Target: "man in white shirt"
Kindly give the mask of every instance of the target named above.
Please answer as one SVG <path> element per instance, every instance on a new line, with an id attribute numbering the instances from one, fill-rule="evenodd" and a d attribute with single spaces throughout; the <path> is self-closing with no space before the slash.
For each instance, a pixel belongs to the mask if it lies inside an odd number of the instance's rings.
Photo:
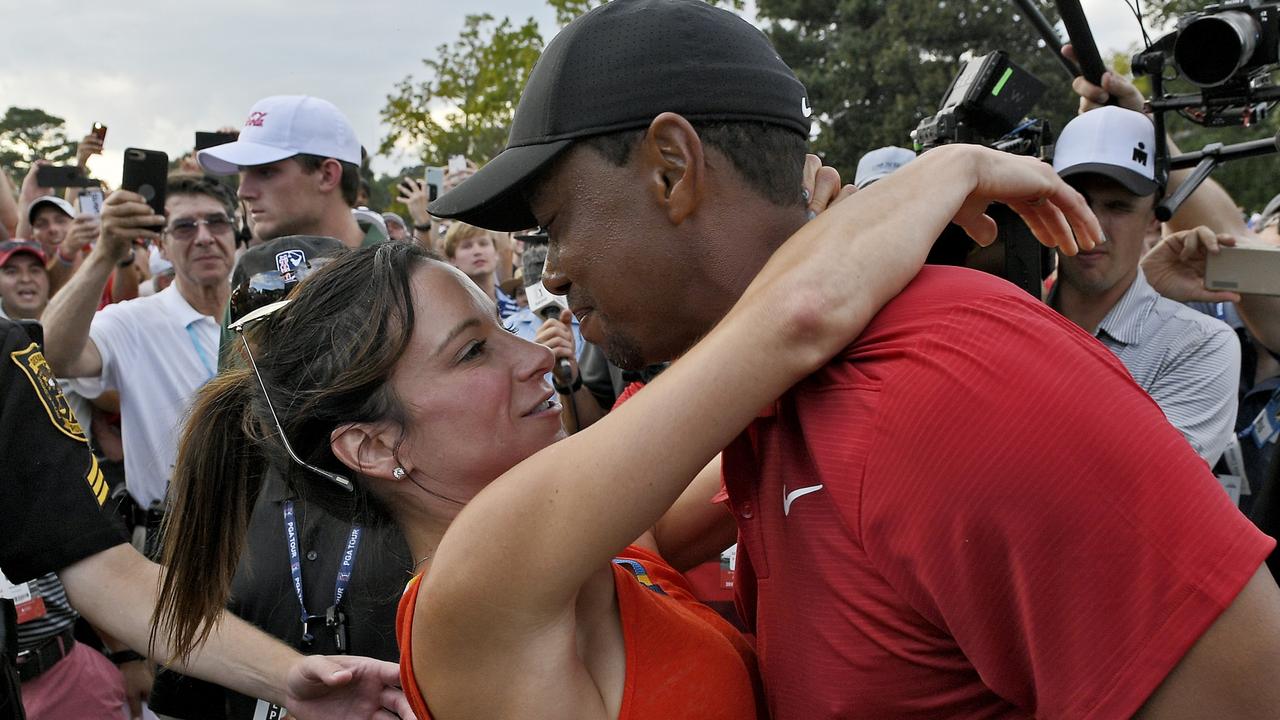
<path id="1" fill-rule="evenodd" d="M 197 176 L 180 176 L 170 179 L 164 216 L 156 216 L 140 195 L 121 190 L 108 197 L 102 212 L 102 237 L 74 277 L 50 303 L 44 314 L 46 357 L 59 377 L 90 377 L 100 379 L 106 388 L 120 390 L 127 490 L 140 509 L 147 509 L 163 500 L 174 461 L 181 419 L 196 391 L 216 373 L 220 318 L 230 293 L 229 278 L 234 262 L 234 198 L 228 189 L 212 180 Z M 133 242 L 150 239 L 160 243 L 161 251 L 175 268 L 175 282 L 159 294 L 112 305 L 95 314 L 106 280 L 120 261 L 131 257 Z"/>

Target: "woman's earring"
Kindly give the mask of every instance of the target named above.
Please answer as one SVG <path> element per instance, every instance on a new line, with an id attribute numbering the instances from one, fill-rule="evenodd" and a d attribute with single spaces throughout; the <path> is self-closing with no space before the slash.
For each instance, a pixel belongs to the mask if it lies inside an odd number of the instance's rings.
<path id="1" fill-rule="evenodd" d="M 402 467 L 397 466 L 393 471 L 393 477 L 398 480 L 402 480 L 407 476 L 407 471 Z"/>

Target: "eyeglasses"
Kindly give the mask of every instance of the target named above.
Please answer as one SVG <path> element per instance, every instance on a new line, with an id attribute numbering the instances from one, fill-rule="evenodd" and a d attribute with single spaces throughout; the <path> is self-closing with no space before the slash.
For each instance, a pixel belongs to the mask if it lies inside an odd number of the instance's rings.
<path id="1" fill-rule="evenodd" d="M 174 221 L 166 230 L 167 234 L 175 240 L 183 242 L 190 242 L 196 238 L 201 225 L 206 226 L 212 235 L 222 235 L 232 232 L 233 226 L 231 219 L 224 215 L 211 215 L 201 219 L 182 219 Z"/>
<path id="2" fill-rule="evenodd" d="M 349 492 L 353 492 L 353 483 L 344 476 L 322 469 L 306 462 L 299 458 L 288 442 L 258 368 L 244 332 L 246 326 L 265 319 L 288 304 L 291 300 L 285 299 L 259 308 L 229 325 L 228 329 L 239 334 L 251 366 L 271 415 L 281 442 L 290 458 L 296 463 L 306 469 L 336 484 Z"/>
<path id="3" fill-rule="evenodd" d="M 326 257 L 303 262 L 287 272 L 273 271 L 258 273 L 241 282 L 232 292 L 230 300 L 231 318 L 242 318 L 257 309 L 284 299 L 290 294 L 300 281 L 325 264 L 330 259 Z"/>

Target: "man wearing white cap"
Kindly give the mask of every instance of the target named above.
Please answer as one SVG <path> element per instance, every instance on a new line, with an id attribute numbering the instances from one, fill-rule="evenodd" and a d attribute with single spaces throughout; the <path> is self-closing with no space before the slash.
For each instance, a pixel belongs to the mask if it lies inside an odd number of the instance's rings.
<path id="1" fill-rule="evenodd" d="M 1064 127 L 1055 150 L 1054 169 L 1086 197 L 1103 228 L 1107 242 L 1073 257 L 1059 256 L 1058 280 L 1049 304 L 1109 347 L 1162 409 L 1167 418 L 1210 465 L 1217 461 L 1231 437 L 1236 415 L 1236 393 L 1241 353 L 1237 337 L 1226 324 L 1159 295 L 1149 284 L 1139 266 L 1146 234 L 1159 231 L 1154 209 L 1160 188 L 1154 173 L 1155 127 L 1144 114 L 1113 106 L 1081 114 Z"/>
<path id="2" fill-rule="evenodd" d="M 915 158 L 916 154 L 909 149 L 893 146 L 886 146 L 871 151 L 862 156 L 857 165 L 854 184 L 858 189 L 862 189 L 887 176 Z"/>
<path id="3" fill-rule="evenodd" d="M 330 102 L 310 96 L 273 96 L 255 102 L 236 141 L 199 151 L 200 166 L 214 175 L 240 174 L 239 197 L 249 213 L 254 235 L 265 241 L 289 235 L 332 236 L 353 249 L 365 244 L 366 236 L 351 214 L 359 188 L 360 144 L 347 118 Z"/>

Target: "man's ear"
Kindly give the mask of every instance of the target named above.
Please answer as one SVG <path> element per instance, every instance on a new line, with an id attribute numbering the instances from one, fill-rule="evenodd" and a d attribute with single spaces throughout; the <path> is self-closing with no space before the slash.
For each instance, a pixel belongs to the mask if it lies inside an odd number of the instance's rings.
<path id="1" fill-rule="evenodd" d="M 664 112 L 653 119 L 641 142 L 640 156 L 649 191 L 655 200 L 664 206 L 672 224 L 679 224 L 689 217 L 699 206 L 704 190 L 706 168 L 702 143 L 695 130 L 686 118 L 674 113 Z"/>
<path id="2" fill-rule="evenodd" d="M 341 187 L 342 171 L 342 164 L 338 160 L 331 158 L 326 158 L 321 164 L 319 170 L 318 177 L 319 189 L 326 192 L 333 191 L 340 191 Z"/>
<path id="3" fill-rule="evenodd" d="M 399 466 L 395 456 L 395 448 L 400 434 L 399 430 L 382 424 L 360 423 L 352 423 L 336 428 L 331 434 L 330 447 L 336 458 L 346 466 L 360 475 L 389 480 L 396 479 L 393 474 L 395 468 Z"/>

